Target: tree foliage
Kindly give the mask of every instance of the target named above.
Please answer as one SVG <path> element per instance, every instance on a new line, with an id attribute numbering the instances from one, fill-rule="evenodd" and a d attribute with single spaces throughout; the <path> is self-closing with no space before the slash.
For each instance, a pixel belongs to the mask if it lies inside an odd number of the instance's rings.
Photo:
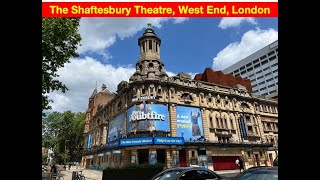
<path id="1" fill-rule="evenodd" d="M 64 92 L 69 89 L 63 83 L 56 79 L 58 77 L 57 72 L 58 68 L 64 67 L 64 64 L 69 62 L 69 59 L 73 57 L 78 57 L 76 50 L 81 41 L 81 37 L 78 31 L 79 24 L 80 22 L 80 18 L 43 18 L 42 21 L 42 107 L 44 110 L 51 109 L 49 103 L 53 100 L 49 100 L 47 94 L 53 91 L 60 91 Z"/>
<path id="2" fill-rule="evenodd" d="M 66 111 L 62 113 L 57 112 L 53 112 L 43 119 L 42 130 L 42 139 L 43 147 L 49 148 L 51 147 L 55 153 L 55 158 L 56 162 L 61 163 L 65 163 L 71 161 L 80 161 L 81 157 L 81 152 L 83 145 L 83 135 L 85 123 L 85 113 L 81 112 L 75 113 L 70 111 Z"/>

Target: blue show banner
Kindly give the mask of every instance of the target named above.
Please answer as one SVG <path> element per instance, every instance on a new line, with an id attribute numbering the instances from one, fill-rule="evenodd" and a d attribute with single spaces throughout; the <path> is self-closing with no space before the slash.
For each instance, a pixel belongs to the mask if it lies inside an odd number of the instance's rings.
<path id="1" fill-rule="evenodd" d="M 200 137 L 204 135 L 203 133 L 203 129 L 201 113 L 200 108 L 191 107 L 183 106 L 178 106 L 176 107 L 177 131 L 177 135 L 178 137 L 182 137 L 186 140 L 184 141 L 189 141 L 200 138 Z"/>
<path id="2" fill-rule="evenodd" d="M 109 122 L 108 132 L 108 136 L 107 137 L 108 141 L 113 141 L 121 138 L 123 133 L 125 132 L 124 119 L 124 114 L 120 114 L 120 115 L 113 119 Z"/>
<path id="3" fill-rule="evenodd" d="M 184 143 L 184 138 L 180 137 L 154 137 L 154 144 L 158 144 L 173 145 L 183 145 Z"/>
<path id="4" fill-rule="evenodd" d="M 92 133 L 89 133 L 88 136 L 87 145 L 87 149 L 91 148 L 91 147 Z"/>
<path id="5" fill-rule="evenodd" d="M 127 114 L 127 133 L 131 133 L 131 132 L 135 133 L 138 131 L 168 131 L 169 129 L 168 107 L 166 105 L 158 104 L 148 104 L 144 101 L 143 103 L 139 104 L 136 105 L 128 109 Z"/>
<path id="6" fill-rule="evenodd" d="M 120 146 L 119 145 L 119 139 L 112 141 L 108 143 L 108 148 L 112 148 Z"/>
<path id="7" fill-rule="evenodd" d="M 141 138 L 132 138 L 120 139 L 120 146 L 131 146 L 144 145 L 148 145 L 153 144 L 153 137 L 143 137 Z"/>

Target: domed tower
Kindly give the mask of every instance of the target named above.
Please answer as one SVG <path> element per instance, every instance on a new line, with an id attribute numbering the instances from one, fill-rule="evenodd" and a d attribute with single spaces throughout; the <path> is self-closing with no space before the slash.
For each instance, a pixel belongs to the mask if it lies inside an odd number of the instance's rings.
<path id="1" fill-rule="evenodd" d="M 136 64 L 136 72 L 131 76 L 129 80 L 130 82 L 138 80 L 153 79 L 162 79 L 166 80 L 168 77 L 164 70 L 164 65 L 160 58 L 160 50 L 161 40 L 155 33 L 150 23 L 149 22 L 148 26 L 143 34 L 143 36 L 138 39 L 138 44 L 140 48 L 140 57 L 137 63 Z"/>

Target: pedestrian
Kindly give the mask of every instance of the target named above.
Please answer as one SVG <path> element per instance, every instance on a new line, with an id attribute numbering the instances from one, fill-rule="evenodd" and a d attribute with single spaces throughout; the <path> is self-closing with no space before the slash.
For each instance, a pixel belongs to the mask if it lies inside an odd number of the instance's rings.
<path id="1" fill-rule="evenodd" d="M 239 159 L 237 158 L 235 162 L 237 164 L 235 165 L 239 167 Z"/>
<path id="2" fill-rule="evenodd" d="M 54 174 L 57 174 L 57 168 L 55 164 L 55 162 L 51 167 L 51 171 L 50 172 Z"/>
<path id="3" fill-rule="evenodd" d="M 69 170 L 70 170 L 72 165 L 70 161 L 69 166 Z"/>
<path id="4" fill-rule="evenodd" d="M 239 165 L 240 171 L 240 173 L 242 169 L 244 172 L 244 164 L 242 159 L 239 160 Z"/>

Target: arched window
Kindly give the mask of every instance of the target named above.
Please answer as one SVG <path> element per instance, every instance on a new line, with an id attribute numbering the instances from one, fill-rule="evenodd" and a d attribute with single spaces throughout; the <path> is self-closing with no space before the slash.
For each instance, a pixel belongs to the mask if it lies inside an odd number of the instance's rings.
<path id="1" fill-rule="evenodd" d="M 213 124 L 212 117 L 210 117 L 210 127 L 213 128 Z"/>

